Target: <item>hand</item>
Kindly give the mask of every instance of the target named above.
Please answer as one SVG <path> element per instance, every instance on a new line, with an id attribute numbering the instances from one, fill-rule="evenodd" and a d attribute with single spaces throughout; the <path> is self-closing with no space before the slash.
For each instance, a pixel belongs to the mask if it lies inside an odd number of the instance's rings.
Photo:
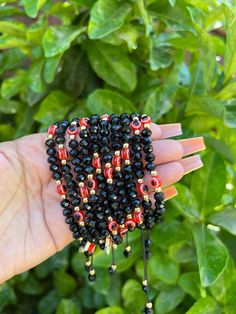
<path id="1" fill-rule="evenodd" d="M 35 134 L 13 141 L 0 144 L 0 169 L 1 173 L 0 196 L 0 250 L 1 254 L 0 265 L 0 284 L 8 279 L 39 264 L 49 257 L 62 249 L 72 241 L 72 235 L 64 221 L 60 204 L 60 198 L 56 191 L 55 183 L 49 172 L 45 147 L 46 134 Z M 174 197 L 178 192 L 172 185 L 179 180 L 186 174 L 201 167 L 202 163 L 198 155 L 185 158 L 184 157 L 205 149 L 203 138 L 197 138 L 182 140 L 164 139 L 182 134 L 180 124 L 158 125 L 152 124 L 154 152 L 156 156 L 157 170 L 162 180 L 166 199 Z"/>

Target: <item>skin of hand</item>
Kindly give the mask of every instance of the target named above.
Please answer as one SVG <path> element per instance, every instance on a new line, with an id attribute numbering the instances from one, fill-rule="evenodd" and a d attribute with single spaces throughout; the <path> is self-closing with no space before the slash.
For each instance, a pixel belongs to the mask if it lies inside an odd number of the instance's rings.
<path id="1" fill-rule="evenodd" d="M 55 181 L 51 179 L 45 146 L 46 134 L 33 134 L 16 140 L 0 144 L 0 170 L 1 174 L 0 195 L 0 250 L 1 254 L 0 265 L 0 284 L 14 276 L 39 264 L 52 255 L 61 250 L 73 240 L 71 232 L 65 223 L 60 204 L 60 197 L 56 192 L 56 186 Z M 167 139 L 181 134 L 181 124 L 175 124 L 157 125 L 152 123 L 152 135 L 154 152 L 156 156 L 157 170 L 162 180 L 163 190 L 166 200 L 176 196 L 177 192 L 173 184 L 180 180 L 186 174 L 203 166 L 199 155 L 185 157 L 205 149 L 204 142 L 202 137 L 183 140 Z M 148 179 L 148 173 L 145 178 Z"/>

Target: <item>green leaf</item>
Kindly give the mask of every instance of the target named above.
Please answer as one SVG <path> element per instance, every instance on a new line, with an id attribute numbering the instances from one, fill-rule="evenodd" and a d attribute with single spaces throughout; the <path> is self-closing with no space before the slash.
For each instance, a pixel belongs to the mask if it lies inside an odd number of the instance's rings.
<path id="1" fill-rule="evenodd" d="M 6 114 L 15 114 L 18 110 L 19 106 L 19 102 L 11 100 L 5 99 L 0 99 L 0 112 Z"/>
<path id="2" fill-rule="evenodd" d="M 41 282 L 37 280 L 37 278 L 31 273 L 27 278 L 27 280 L 23 282 L 20 282 L 17 284 L 18 288 L 22 293 L 34 296 L 35 295 L 39 295 L 45 292 L 46 288 L 47 288 L 45 283 L 41 283 Z"/>
<path id="3" fill-rule="evenodd" d="M 26 27 L 24 24 L 13 20 L 14 21 L 0 21 L 0 32 L 7 35 L 25 38 L 26 32 Z"/>
<path id="4" fill-rule="evenodd" d="M 20 48 L 24 49 L 28 44 L 28 42 L 26 40 L 16 36 L 8 35 L 4 35 L 0 36 L 0 49 Z"/>
<path id="5" fill-rule="evenodd" d="M 54 314 L 57 307 L 58 302 L 59 304 L 60 299 L 56 290 L 51 290 L 39 301 L 38 306 L 38 310 L 40 314 Z"/>
<path id="6" fill-rule="evenodd" d="M 58 68 L 58 66 L 60 62 L 62 55 L 63 54 L 58 54 L 58 55 L 51 57 L 45 59 L 45 62 L 43 70 L 43 77 L 46 82 L 50 84 L 51 83 L 53 82 Z"/>
<path id="7" fill-rule="evenodd" d="M 118 2 L 115 0 L 98 0 L 94 5 L 92 9 L 88 27 L 88 34 L 91 39 L 99 39 L 121 28 L 123 25 L 127 16 L 131 12 L 131 7 L 128 3 L 122 2 Z"/>
<path id="8" fill-rule="evenodd" d="M 236 81 L 235 81 L 231 83 L 230 83 L 223 88 L 217 95 L 216 97 L 219 99 L 223 100 L 227 100 L 232 98 L 236 96 Z"/>
<path id="9" fill-rule="evenodd" d="M 185 295 L 184 291 L 178 286 L 176 285 L 174 286 L 170 286 L 167 288 L 161 291 L 156 300 L 155 305 L 155 311 L 160 314 L 168 313 L 169 312 L 175 309 L 182 301 Z"/>
<path id="10" fill-rule="evenodd" d="M 12 287 L 7 283 L 4 283 L 0 285 L 0 308 L 1 312 L 2 310 L 5 306 L 5 305 L 10 304 L 16 304 L 17 301 L 15 293 Z"/>
<path id="11" fill-rule="evenodd" d="M 1 94 L 3 98 L 9 99 L 14 96 L 18 93 L 25 87 L 26 77 L 26 72 L 22 71 L 20 71 L 16 73 L 16 75 L 11 77 L 4 80 L 1 86 Z"/>
<path id="12" fill-rule="evenodd" d="M 236 45 L 235 41 L 236 31 L 236 16 L 234 12 L 229 8 L 225 6 L 226 26 L 227 26 L 226 31 L 226 45 L 224 59 L 224 71 L 225 81 L 227 81 L 235 74 L 236 70 Z"/>
<path id="13" fill-rule="evenodd" d="M 225 190 L 226 182 L 226 170 L 223 158 L 219 155 L 215 153 L 208 153 L 203 159 L 203 163 L 205 166 L 204 172 L 203 169 L 194 173 L 192 177 L 191 186 L 191 190 L 195 197 L 198 201 L 199 206 L 199 210 L 201 213 L 201 217 L 203 218 L 210 213 L 213 212 L 214 208 L 220 204 L 222 196 Z"/>
<path id="14" fill-rule="evenodd" d="M 219 226 L 231 233 L 231 234 L 236 235 L 236 209 L 234 208 L 227 208 L 223 210 L 212 214 L 209 218 L 209 221 L 214 224 Z"/>
<path id="15" fill-rule="evenodd" d="M 37 16 L 38 12 L 47 1 L 48 0 L 21 0 L 21 3 L 24 7 L 26 14 L 32 18 L 35 18 Z"/>
<path id="16" fill-rule="evenodd" d="M 77 37 L 85 31 L 87 29 L 84 27 L 68 26 L 64 26 L 61 25 L 57 26 L 51 26 L 46 32 L 44 36 L 42 41 L 44 52 L 46 57 L 52 57 L 56 55 L 60 54 L 67 50 L 75 39 Z"/>
<path id="17" fill-rule="evenodd" d="M 100 114 L 109 113 L 107 114 L 116 113 L 120 114 L 123 112 L 127 112 L 131 113 L 135 111 L 135 107 L 133 105 L 129 100 L 117 93 L 113 92 L 109 90 L 95 90 L 94 92 L 90 94 L 87 101 L 89 110 L 94 113 Z"/>
<path id="18" fill-rule="evenodd" d="M 37 121 L 42 123 L 46 125 L 50 124 L 52 121 L 57 120 L 61 121 L 72 107 L 73 105 L 73 100 L 70 96 L 63 92 L 59 90 L 55 90 L 50 93 L 41 103 L 39 109 L 33 118 Z"/>
<path id="19" fill-rule="evenodd" d="M 185 313 L 187 314 L 221 314 L 222 312 L 218 305 L 217 304 L 214 300 L 214 299 L 209 296 L 207 296 L 207 297 L 199 299 L 199 300 L 195 302 L 193 306 Z"/>
<path id="20" fill-rule="evenodd" d="M 179 278 L 178 283 L 183 290 L 190 295 L 195 299 L 201 298 L 200 297 L 200 281 L 198 272 L 186 272 L 188 273 L 183 273 Z"/>
<path id="21" fill-rule="evenodd" d="M 110 307 L 104 308 L 95 312 L 94 314 L 124 314 L 124 312 L 122 308 L 115 306 Z"/>
<path id="22" fill-rule="evenodd" d="M 53 280 L 55 287 L 57 290 L 59 295 L 65 297 L 71 295 L 76 288 L 77 286 L 76 280 L 70 275 L 64 271 L 62 270 L 58 270 L 53 272 Z"/>
<path id="23" fill-rule="evenodd" d="M 162 35 L 164 34 L 159 35 L 153 34 L 155 35 L 150 36 L 150 56 L 149 60 L 151 69 L 152 71 L 156 71 L 160 69 L 166 68 L 170 66 L 172 62 L 171 46 L 166 40 L 165 36 Z"/>
<path id="24" fill-rule="evenodd" d="M 236 128 L 236 109 L 235 107 L 232 111 L 230 108 L 227 108 L 224 116 L 224 123 L 227 127 L 232 128 Z"/>
<path id="25" fill-rule="evenodd" d="M 86 46 L 89 58 L 91 65 L 98 76 L 103 79 L 106 83 L 110 85 L 118 88 L 126 92 L 132 92 L 136 86 L 137 82 L 136 73 L 134 65 L 129 59 L 126 53 L 119 49 L 110 45 L 97 41 L 89 41 Z"/>
<path id="26" fill-rule="evenodd" d="M 228 258 L 229 258 L 227 249 L 221 241 L 213 232 L 209 230 L 203 225 L 195 225 L 193 229 L 193 235 L 197 253 L 198 263 L 200 278 L 202 286 L 206 287 L 212 285 L 217 279 L 220 275 L 224 269 L 227 263 Z"/>
<path id="27" fill-rule="evenodd" d="M 192 244 L 191 246 L 189 245 L 193 243 L 186 243 L 186 241 L 181 241 L 179 242 L 174 244 L 169 247 L 168 253 L 171 259 L 178 263 L 185 263 L 194 260 L 195 256 L 195 252 L 193 250 Z"/>
<path id="28" fill-rule="evenodd" d="M 140 312 L 143 307 L 145 303 L 146 298 L 145 298 L 144 294 L 140 294 L 140 289 L 142 289 L 141 284 L 137 281 L 133 279 L 130 279 L 125 282 L 125 283 L 122 290 L 122 296 L 124 304 L 125 309 L 129 310 L 130 312 L 128 313 L 134 313 L 132 314 L 140 313 Z M 138 295 L 138 299 L 137 297 Z"/>
<path id="29" fill-rule="evenodd" d="M 56 311 L 56 314 L 80 314 L 80 312 L 75 303 L 72 301 L 68 299 L 62 299 L 59 304 Z"/>
<path id="30" fill-rule="evenodd" d="M 138 0 L 135 2 L 137 6 L 141 16 L 144 22 L 146 29 L 146 36 L 150 36 L 149 35 L 152 31 L 152 22 L 151 17 L 150 17 L 146 8 L 146 2 L 143 0 Z"/>
<path id="31" fill-rule="evenodd" d="M 179 275 L 179 269 L 178 264 L 171 260 L 168 256 L 159 254 L 154 256 L 150 259 L 149 264 L 150 270 L 154 276 L 158 279 L 159 279 L 168 284 L 175 284 Z"/>
<path id="32" fill-rule="evenodd" d="M 200 217 L 198 209 L 198 204 L 193 193 L 185 186 L 181 184 L 178 184 L 176 188 L 177 188 L 178 193 L 178 197 L 175 198 L 170 201 L 173 206 L 180 211 L 180 213 L 193 221 L 197 221 Z"/>
<path id="33" fill-rule="evenodd" d="M 199 115 L 206 114 L 210 116 L 222 119 L 222 116 L 224 116 L 225 110 L 224 103 L 209 96 L 193 96 L 189 98 L 186 108 L 186 115 Z"/>
<path id="34" fill-rule="evenodd" d="M 28 76 L 27 80 L 29 87 L 30 85 L 31 90 L 37 93 L 41 93 L 45 90 L 45 86 L 43 81 L 42 80 L 42 71 L 44 64 L 44 59 L 39 59 L 33 63 L 28 71 Z"/>
<path id="35" fill-rule="evenodd" d="M 231 163 L 234 164 L 236 159 L 233 151 L 231 146 L 219 139 L 217 139 L 205 136 L 204 139 L 205 142 L 207 147 L 211 147 L 215 152 L 222 155 L 222 157 L 223 157 Z"/>

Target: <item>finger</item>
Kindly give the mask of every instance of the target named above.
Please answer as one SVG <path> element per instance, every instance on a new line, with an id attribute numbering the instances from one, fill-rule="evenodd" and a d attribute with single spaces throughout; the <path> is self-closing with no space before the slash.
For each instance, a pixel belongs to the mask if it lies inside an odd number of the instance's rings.
<path id="1" fill-rule="evenodd" d="M 170 162 L 178 160 L 184 157 L 185 156 L 201 151 L 205 149 L 205 146 L 203 137 L 195 137 L 197 138 L 193 138 L 184 140 L 173 140 L 171 139 L 156 141 L 153 142 L 153 152 L 155 156 L 155 161 L 157 164 L 161 164 Z"/>
<path id="2" fill-rule="evenodd" d="M 166 201 L 176 196 L 178 193 L 175 187 L 173 186 L 169 186 L 171 187 L 168 187 L 162 190 L 163 194 L 164 192 L 165 197 L 165 201 Z M 154 197 L 154 195 L 153 191 L 150 195 L 150 199 L 153 204 L 154 204 L 155 200 Z"/>
<path id="3" fill-rule="evenodd" d="M 153 140 L 162 139 L 168 138 L 180 135 L 182 134 L 182 130 L 181 125 L 180 123 L 166 124 L 160 125 L 153 123 L 151 123 L 151 127 L 152 135 L 151 137 Z"/>
<path id="4" fill-rule="evenodd" d="M 202 167 L 203 165 L 201 158 L 199 155 L 189 157 L 185 158 L 178 161 L 168 163 L 157 166 L 157 171 L 162 183 L 162 187 L 166 187 L 176 183 L 177 182 L 185 175 Z M 145 175 L 145 181 L 149 187 L 150 188 L 152 188 L 151 183 L 151 177 L 149 173 Z"/>

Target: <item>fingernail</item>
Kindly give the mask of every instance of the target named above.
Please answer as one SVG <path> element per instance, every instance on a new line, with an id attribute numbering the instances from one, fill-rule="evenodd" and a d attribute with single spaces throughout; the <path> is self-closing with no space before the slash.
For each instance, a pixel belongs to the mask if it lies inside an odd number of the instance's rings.
<path id="1" fill-rule="evenodd" d="M 188 155 L 204 150 L 206 148 L 205 146 L 203 137 L 195 137 L 197 138 L 193 138 L 187 139 L 179 140 L 179 142 L 182 146 L 184 151 L 184 156 Z"/>
<path id="2" fill-rule="evenodd" d="M 163 189 L 163 192 L 165 196 L 165 200 L 168 200 L 176 196 L 178 193 L 175 187 L 176 186 L 170 186 L 170 187 Z"/>
<path id="3" fill-rule="evenodd" d="M 203 167 L 203 164 L 200 156 L 199 155 L 195 155 L 195 156 L 188 157 L 183 159 L 179 161 L 182 165 L 184 169 L 184 173 L 185 175 L 189 173 L 202 167 Z"/>
<path id="4" fill-rule="evenodd" d="M 167 138 L 177 136 L 182 134 L 182 130 L 181 125 L 180 123 L 175 123 L 173 124 L 168 124 L 158 125 L 161 127 L 162 135 L 161 133 L 161 138 Z"/>

